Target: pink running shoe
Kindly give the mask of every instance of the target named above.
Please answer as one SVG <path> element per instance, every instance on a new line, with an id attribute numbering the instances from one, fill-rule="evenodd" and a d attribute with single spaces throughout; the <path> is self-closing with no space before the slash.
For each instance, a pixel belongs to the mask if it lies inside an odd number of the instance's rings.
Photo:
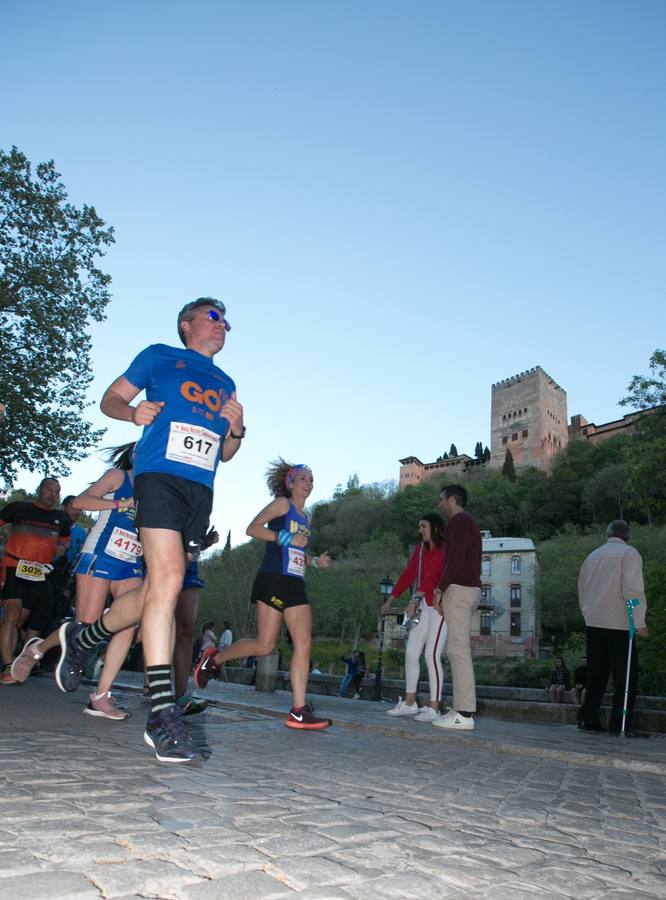
<path id="1" fill-rule="evenodd" d="M 38 646 L 41 642 L 41 638 L 37 637 L 33 637 L 27 641 L 19 655 L 13 660 L 10 671 L 15 682 L 20 683 L 24 683 L 27 679 L 35 665 L 42 659 L 43 655 L 39 650 Z"/>
<path id="2" fill-rule="evenodd" d="M 93 692 L 90 694 L 89 703 L 87 707 L 83 709 L 83 713 L 92 716 L 101 717 L 113 720 L 123 720 L 128 718 L 128 712 L 118 708 L 114 699 L 109 691 L 100 695 Z"/>
<path id="3" fill-rule="evenodd" d="M 193 675 L 194 683 L 197 689 L 205 689 L 209 680 L 219 672 L 219 666 L 215 664 L 214 658 L 217 654 L 217 650 L 213 646 L 204 650 L 199 661 L 194 670 Z"/>

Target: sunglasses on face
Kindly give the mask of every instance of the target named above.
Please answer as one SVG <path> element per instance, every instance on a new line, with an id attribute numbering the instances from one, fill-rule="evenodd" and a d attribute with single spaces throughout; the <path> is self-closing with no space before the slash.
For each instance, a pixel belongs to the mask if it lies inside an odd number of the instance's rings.
<path id="1" fill-rule="evenodd" d="M 220 321 L 224 324 L 225 330 L 228 334 L 231 330 L 231 327 L 225 317 L 220 314 L 217 310 L 213 309 L 209 309 L 207 315 L 210 320 L 216 322 L 220 322 Z"/>

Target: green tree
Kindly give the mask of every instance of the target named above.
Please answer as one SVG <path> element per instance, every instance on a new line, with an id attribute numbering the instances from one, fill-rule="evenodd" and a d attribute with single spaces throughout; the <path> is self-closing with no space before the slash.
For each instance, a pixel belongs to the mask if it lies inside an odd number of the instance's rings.
<path id="1" fill-rule="evenodd" d="M 666 457 L 666 351 L 656 350 L 650 358 L 650 376 L 634 376 L 628 387 L 627 396 L 620 401 L 620 405 L 633 407 L 639 410 L 649 410 L 649 413 L 640 418 L 634 443 L 634 451 L 628 459 L 630 487 L 639 499 L 649 523 L 666 520 L 666 468 L 663 461 Z"/>
<path id="2" fill-rule="evenodd" d="M 507 448 L 502 470 L 503 477 L 512 482 L 516 482 L 516 474 L 513 456 L 510 449 Z"/>
<path id="3" fill-rule="evenodd" d="M 89 323 L 102 320 L 109 300 L 110 276 L 98 269 L 97 260 L 114 241 L 112 228 L 106 226 L 93 207 L 84 205 L 80 209 L 71 204 L 53 161 L 38 164 L 34 171 L 25 155 L 14 146 L 8 154 L 0 150 L 0 331 L 2 354 L 0 358 L 0 398 L 7 410 L 0 422 L 0 473 L 10 484 L 20 467 L 44 472 L 68 473 L 67 462 L 79 459 L 102 436 L 82 416 L 87 388 L 91 380 Z"/>
<path id="4" fill-rule="evenodd" d="M 651 374 L 647 376 L 635 375 L 629 385 L 627 396 L 620 400 L 620 406 L 629 406 L 639 410 L 643 410 L 666 406 L 666 350 L 656 350 L 650 358 L 649 365 Z"/>
<path id="5" fill-rule="evenodd" d="M 458 451 L 456 446 L 453 442 L 450 447 L 449 454 L 449 456 L 453 458 L 459 456 Z"/>

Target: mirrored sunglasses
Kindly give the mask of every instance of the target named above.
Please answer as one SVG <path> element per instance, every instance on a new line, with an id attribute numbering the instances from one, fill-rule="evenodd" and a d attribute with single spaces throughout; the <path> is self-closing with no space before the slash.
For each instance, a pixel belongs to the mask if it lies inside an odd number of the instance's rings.
<path id="1" fill-rule="evenodd" d="M 231 327 L 226 318 L 219 313 L 216 309 L 209 309 L 207 315 L 209 319 L 215 322 L 223 322 L 225 329 L 227 333 L 231 331 Z"/>

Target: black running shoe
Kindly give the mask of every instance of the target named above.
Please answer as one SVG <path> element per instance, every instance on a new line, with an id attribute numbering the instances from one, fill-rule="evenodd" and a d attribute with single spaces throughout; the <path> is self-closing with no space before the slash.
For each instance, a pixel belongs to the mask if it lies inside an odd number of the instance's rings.
<path id="1" fill-rule="evenodd" d="M 148 719 L 144 736 L 144 741 L 149 747 L 153 748 L 158 761 L 172 763 L 191 762 L 197 755 L 190 735 L 181 719 L 182 713 L 178 706 L 172 705 L 155 714 L 151 714 Z"/>
<path id="2" fill-rule="evenodd" d="M 64 623 L 59 630 L 59 637 L 61 649 L 61 654 L 55 670 L 55 676 L 57 684 L 62 691 L 71 692 L 78 688 L 82 677 L 84 665 L 95 649 L 82 649 L 76 642 L 76 638 L 86 626 L 70 621 Z"/>

